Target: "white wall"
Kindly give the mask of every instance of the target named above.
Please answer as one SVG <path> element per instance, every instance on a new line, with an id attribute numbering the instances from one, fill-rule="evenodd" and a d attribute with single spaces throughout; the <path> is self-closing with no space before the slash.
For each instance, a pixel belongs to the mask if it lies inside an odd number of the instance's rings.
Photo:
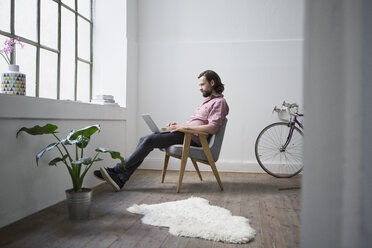
<path id="1" fill-rule="evenodd" d="M 94 94 L 113 94 L 123 108 L 28 97 L 7 95 L 0 94 L 0 135 L 1 139 L 0 160 L 0 227 L 1 227 L 65 199 L 65 189 L 71 188 L 72 184 L 66 168 L 61 165 L 54 167 L 48 167 L 47 162 L 59 154 L 54 152 L 45 154 L 37 168 L 34 156 L 43 148 L 54 141 L 53 137 L 43 136 L 32 136 L 22 133 L 17 140 L 15 135 L 18 129 L 24 126 L 30 127 L 37 124 L 53 123 L 59 126 L 60 137 L 64 137 L 72 129 L 76 129 L 95 124 L 101 124 L 101 132 L 94 135 L 92 140 L 88 147 L 93 150 L 98 147 L 107 147 L 121 152 L 124 156 L 135 147 L 137 137 L 136 133 L 137 99 L 137 67 L 136 34 L 137 2 L 132 0 L 125 1 L 113 0 L 108 4 L 103 0 L 95 0 L 94 14 L 97 18 L 94 28 Z M 91 171 L 87 173 L 84 186 L 92 187 L 102 182 L 92 176 L 93 170 L 101 166 L 110 166 L 118 162 L 111 159 L 109 155 L 105 154 L 101 156 L 104 160 L 95 164 Z M 130 14 L 126 15 L 127 9 Z"/>
<path id="2" fill-rule="evenodd" d="M 48 162 L 59 155 L 58 150 L 47 152 L 39 162 L 39 166 L 36 166 L 35 155 L 46 146 L 56 141 L 51 135 L 32 136 L 22 132 L 16 140 L 16 132 L 23 126 L 30 127 L 37 125 L 44 125 L 48 123 L 56 124 L 59 128 L 59 138 L 65 138 L 71 129 L 78 129 L 90 125 L 101 124 L 101 132 L 94 135 L 85 153 L 87 155 L 95 155 L 94 150 L 99 147 L 104 147 L 119 151 L 125 151 L 126 147 L 127 126 L 126 122 L 127 116 L 126 110 L 122 108 L 70 102 L 22 96 L 4 95 L 0 94 L 0 135 L 1 139 L 0 162 L 0 215 L 0 227 L 15 221 L 65 199 L 64 190 L 72 187 L 71 179 L 66 168 L 61 163 L 56 167 L 48 166 Z M 92 187 L 102 182 L 93 177 L 92 171 L 87 173 L 84 185 L 86 187 Z M 118 163 L 105 154 L 100 156 L 104 161 L 96 163 L 93 169 L 110 164 Z"/>
<path id="3" fill-rule="evenodd" d="M 270 1 L 252 0 L 181 0 L 177 1 L 171 0 L 138 0 L 138 47 L 139 51 L 138 72 L 138 114 L 150 113 L 159 125 L 163 125 L 169 121 L 184 122 L 191 115 L 198 104 L 203 100 L 198 88 L 197 79 L 198 74 L 207 69 L 215 70 L 225 84 L 225 96 L 230 107 L 229 121 L 218 166 L 221 171 L 260 171 L 254 155 L 254 142 L 259 132 L 268 124 L 278 119 L 270 113 L 275 105 L 279 105 L 285 100 L 302 104 L 302 49 L 303 1 L 295 0 Z M 141 168 L 161 168 L 163 153 L 153 151 L 145 161 Z M 138 136 L 142 136 L 150 132 L 141 119 L 139 125 Z M 176 160 L 171 162 L 170 169 L 175 164 L 180 162 Z"/>

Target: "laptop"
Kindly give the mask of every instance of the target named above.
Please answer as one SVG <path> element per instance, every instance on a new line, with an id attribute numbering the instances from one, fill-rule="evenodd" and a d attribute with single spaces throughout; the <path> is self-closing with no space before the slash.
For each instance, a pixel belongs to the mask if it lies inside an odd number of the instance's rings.
<path id="1" fill-rule="evenodd" d="M 169 130 L 164 129 L 159 129 L 158 127 L 153 120 L 149 114 L 144 114 L 142 115 L 141 115 L 144 120 L 150 129 L 153 133 L 166 133 L 171 131 Z"/>

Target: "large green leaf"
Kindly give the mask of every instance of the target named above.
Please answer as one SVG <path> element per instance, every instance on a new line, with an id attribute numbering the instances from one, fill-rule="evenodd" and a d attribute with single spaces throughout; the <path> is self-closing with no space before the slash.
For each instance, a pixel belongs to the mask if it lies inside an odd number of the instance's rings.
<path id="1" fill-rule="evenodd" d="M 67 154 L 62 157 L 63 158 L 59 157 L 55 158 L 49 162 L 49 165 L 52 166 L 57 165 L 58 162 L 62 162 L 66 160 L 65 159 L 69 156 Z"/>
<path id="2" fill-rule="evenodd" d="M 81 136 L 88 138 L 95 133 L 95 132 L 100 130 L 100 126 L 98 125 L 92 125 L 76 131 L 75 130 L 71 131 L 67 138 L 66 139 L 70 141 L 72 141 L 76 140 Z"/>
<path id="3" fill-rule="evenodd" d="M 53 143 L 49 145 L 39 152 L 36 156 L 36 162 L 38 166 L 38 162 L 39 160 L 43 155 L 46 151 L 50 151 L 51 150 L 59 144 L 59 142 L 54 142 L 56 143 Z"/>
<path id="4" fill-rule="evenodd" d="M 81 164 L 88 165 L 92 162 L 92 158 L 90 157 L 85 157 L 78 160 L 70 162 L 75 165 L 77 165 Z"/>
<path id="5" fill-rule="evenodd" d="M 23 131 L 31 135 L 36 135 L 51 134 L 56 133 L 58 132 L 54 132 L 59 128 L 55 125 L 51 124 L 46 124 L 45 126 L 41 127 L 38 125 L 35 126 L 31 128 L 23 127 L 17 131 L 16 137 L 18 137 L 18 134 Z"/>
<path id="6" fill-rule="evenodd" d="M 65 145 L 71 145 L 75 144 L 80 148 L 84 148 L 89 144 L 90 138 L 84 137 L 83 135 L 79 135 L 77 139 L 73 140 L 69 140 L 67 136 L 67 138 L 62 140 L 61 143 Z"/>
<path id="7" fill-rule="evenodd" d="M 79 136 L 78 136 L 76 144 L 79 148 L 85 148 L 88 144 L 90 140 L 91 139 L 82 135 L 81 135 Z"/>
<path id="8" fill-rule="evenodd" d="M 109 153 L 110 153 L 110 154 L 113 159 L 120 159 L 123 166 L 124 168 L 125 166 L 125 162 L 124 158 L 120 155 L 120 152 L 114 151 L 104 148 L 98 148 L 97 147 L 96 152 Z"/>
<path id="9" fill-rule="evenodd" d="M 67 139 L 63 139 L 62 141 L 61 139 L 61 144 L 66 145 L 70 145 L 74 144 L 72 143 Z"/>

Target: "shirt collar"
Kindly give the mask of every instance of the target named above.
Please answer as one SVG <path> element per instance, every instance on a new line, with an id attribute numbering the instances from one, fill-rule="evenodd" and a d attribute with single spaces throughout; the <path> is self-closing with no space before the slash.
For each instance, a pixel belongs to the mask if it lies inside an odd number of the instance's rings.
<path id="1" fill-rule="evenodd" d="M 215 93 L 210 96 L 212 98 L 220 97 L 223 97 L 223 94 Z"/>
<path id="2" fill-rule="evenodd" d="M 222 94 L 216 93 L 214 93 L 212 94 L 206 98 L 204 98 L 206 99 L 202 102 L 205 103 L 209 101 L 214 98 L 217 98 L 225 96 Z"/>

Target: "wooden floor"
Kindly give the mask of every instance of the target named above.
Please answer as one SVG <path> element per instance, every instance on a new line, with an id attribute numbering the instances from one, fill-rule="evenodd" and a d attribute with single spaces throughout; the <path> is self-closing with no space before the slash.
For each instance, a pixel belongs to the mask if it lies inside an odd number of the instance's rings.
<path id="1" fill-rule="evenodd" d="M 202 247 L 210 248 L 225 247 L 275 247 L 280 248 L 299 247 L 299 239 L 300 196 L 302 191 L 298 188 L 301 184 L 301 177 L 297 176 L 290 179 L 277 179 L 265 174 L 229 173 L 219 173 L 224 186 L 224 191 L 220 191 L 212 173 L 208 172 L 202 172 L 204 181 L 200 182 L 195 172 L 186 172 L 181 189 L 181 193 L 176 194 L 176 188 L 178 176 L 177 172 L 168 172 L 165 179 L 165 183 L 160 183 L 161 171 L 138 170 L 120 192 L 113 192 L 112 188 L 105 183 L 95 188 L 90 219 L 83 221 L 70 221 L 67 216 L 66 203 L 62 202 L 0 229 L 0 247 L 49 247 L 69 247 L 73 248 L 86 247 L 127 247 L 164 248 L 187 247 L 191 248 Z M 198 196 L 208 199 L 212 205 L 217 205 L 229 209 L 233 214 L 248 217 L 257 234 L 254 240 L 246 244 L 229 244 L 194 238 L 189 238 L 173 236 L 168 233 L 168 228 L 151 226 L 140 223 L 142 215 L 132 214 L 125 209 L 133 204 L 154 203 L 184 199 L 192 196 Z"/>

